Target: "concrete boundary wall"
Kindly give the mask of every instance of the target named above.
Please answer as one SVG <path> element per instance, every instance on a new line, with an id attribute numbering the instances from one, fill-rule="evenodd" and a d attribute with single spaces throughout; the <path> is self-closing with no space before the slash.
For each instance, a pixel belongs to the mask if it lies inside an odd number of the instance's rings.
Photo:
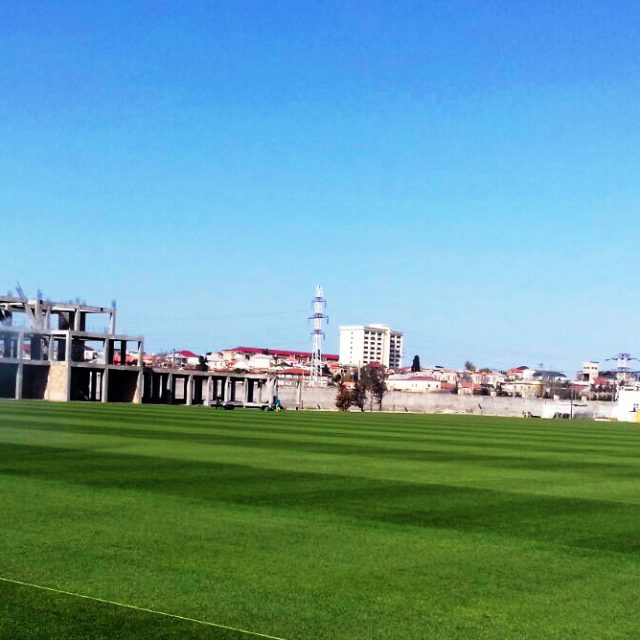
<path id="1" fill-rule="evenodd" d="M 570 402 L 538 399 L 528 399 L 504 397 L 474 396 L 434 393 L 416 393 L 397 391 L 390 391 L 384 395 L 382 411 L 426 413 L 452 413 L 514 417 L 521 417 L 525 415 L 552 417 L 555 413 L 562 414 L 569 413 Z M 301 390 L 294 387 L 279 387 L 279 396 L 283 404 L 289 409 L 337 410 L 335 403 L 337 387 L 314 388 L 305 386 Z M 607 419 L 613 416 L 616 403 L 597 401 L 573 401 L 573 418 L 600 418 Z M 378 410 L 374 402 L 373 410 Z M 368 401 L 367 411 L 371 408 Z"/>

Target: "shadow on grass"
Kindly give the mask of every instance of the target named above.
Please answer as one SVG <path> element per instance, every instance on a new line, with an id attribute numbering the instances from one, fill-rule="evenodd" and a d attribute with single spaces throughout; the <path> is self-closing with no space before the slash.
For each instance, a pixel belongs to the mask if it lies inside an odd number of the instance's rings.
<path id="1" fill-rule="evenodd" d="M 265 517 L 274 511 L 308 519 L 328 516 L 378 526 L 427 528 L 498 535 L 555 545 L 636 554 L 640 552 L 640 506 L 613 501 L 518 493 L 452 485 L 392 481 L 361 477 L 267 469 L 250 465 L 226 464 L 118 454 L 105 450 L 71 450 L 4 444 L 0 446 L 0 475 L 28 477 L 64 485 L 83 485 L 106 490 L 120 490 L 178 497 L 199 501 L 214 508 L 230 505 L 261 510 Z"/>
<path id="2" fill-rule="evenodd" d="M 252 637 L 241 633 L 118 606 L 40 590 L 30 587 L 0 583 L 0 638 L 15 640 L 115 640 L 141 640 L 145 639 L 164 640 L 238 640 Z"/>

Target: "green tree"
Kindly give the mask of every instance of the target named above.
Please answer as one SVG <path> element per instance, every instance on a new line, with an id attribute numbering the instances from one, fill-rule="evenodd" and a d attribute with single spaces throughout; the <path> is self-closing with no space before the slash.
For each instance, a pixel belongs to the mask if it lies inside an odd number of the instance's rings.
<path id="1" fill-rule="evenodd" d="M 420 359 L 419 355 L 415 355 L 411 366 L 411 372 L 420 372 L 421 370 Z"/>
<path id="2" fill-rule="evenodd" d="M 354 387 L 351 392 L 352 404 L 358 407 L 361 411 L 365 410 L 366 397 L 367 391 L 365 377 L 359 373 L 358 371 L 354 377 Z"/>
<path id="3" fill-rule="evenodd" d="M 349 391 L 343 383 L 339 383 L 336 399 L 336 406 L 340 412 L 344 412 L 348 411 L 352 403 L 352 395 L 350 389 Z"/>
<path id="4" fill-rule="evenodd" d="M 476 367 L 475 366 L 471 361 L 466 361 L 464 364 L 465 371 L 474 372 L 476 371 Z"/>
<path id="5" fill-rule="evenodd" d="M 363 380 L 366 390 L 369 392 L 372 402 L 375 400 L 378 406 L 378 410 L 381 410 L 383 397 L 387 390 L 385 379 L 385 370 L 383 366 L 375 367 L 371 367 L 370 365 L 361 369 L 361 377 Z"/>

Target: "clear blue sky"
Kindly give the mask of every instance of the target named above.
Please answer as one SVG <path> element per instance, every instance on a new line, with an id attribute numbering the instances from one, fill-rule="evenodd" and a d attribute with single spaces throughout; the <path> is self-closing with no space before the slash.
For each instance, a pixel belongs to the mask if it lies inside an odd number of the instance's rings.
<path id="1" fill-rule="evenodd" d="M 583 359 L 607 357 L 623 349 L 639 354 L 637 281 L 640 240 L 640 4 L 636 1 L 355 1 L 105 2 L 13 2 L 0 4 L 0 218 L 1 222 L 0 289 L 13 289 L 17 278 L 32 296 L 38 287 L 54 300 L 80 297 L 96 305 L 118 300 L 121 331 L 146 334 L 148 350 L 179 347 L 203 351 L 239 345 L 304 348 L 311 342 L 306 318 L 316 282 L 324 286 L 331 318 L 325 350 L 336 353 L 338 324 L 382 321 L 406 332 L 407 361 L 417 352 L 424 363 L 460 366 L 468 358 L 479 366 L 548 365 L 574 371 Z"/>

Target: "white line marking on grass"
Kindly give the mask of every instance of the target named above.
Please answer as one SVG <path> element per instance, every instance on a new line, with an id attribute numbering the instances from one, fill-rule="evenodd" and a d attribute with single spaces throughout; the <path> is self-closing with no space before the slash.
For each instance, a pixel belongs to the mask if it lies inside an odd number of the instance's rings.
<path id="1" fill-rule="evenodd" d="M 287 640 L 283 638 L 258 632 L 193 618 L 142 607 L 130 604 L 118 602 L 68 591 L 46 586 L 3 577 L 0 577 L 0 581 L 7 583 L 33 588 L 69 596 L 102 603 L 143 612 L 181 620 L 221 629 L 270 640 Z"/>

